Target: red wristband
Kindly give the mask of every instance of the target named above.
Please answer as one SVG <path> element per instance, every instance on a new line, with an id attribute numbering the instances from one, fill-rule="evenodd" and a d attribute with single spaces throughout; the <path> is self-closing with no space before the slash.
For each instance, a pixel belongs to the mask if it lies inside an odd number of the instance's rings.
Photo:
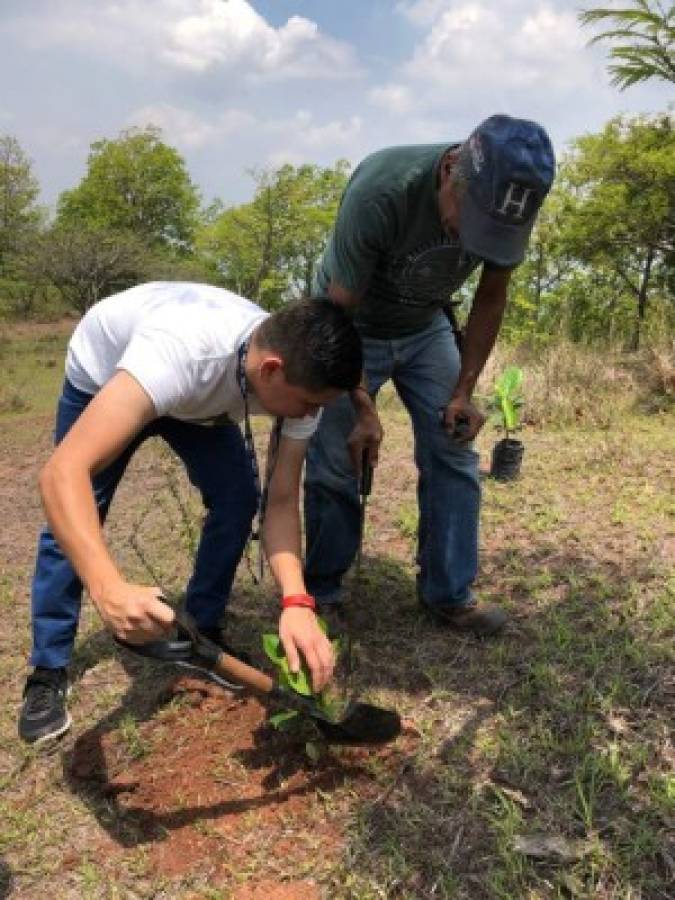
<path id="1" fill-rule="evenodd" d="M 308 594 L 297 594 L 295 595 L 289 595 L 282 598 L 281 603 L 282 609 L 286 609 L 294 607 L 308 608 L 314 611 L 316 610 L 316 603 L 314 598 Z"/>

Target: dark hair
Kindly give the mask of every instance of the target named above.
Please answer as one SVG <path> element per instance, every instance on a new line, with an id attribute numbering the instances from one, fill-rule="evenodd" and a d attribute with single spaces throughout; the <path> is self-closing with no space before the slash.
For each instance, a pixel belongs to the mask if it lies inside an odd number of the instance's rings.
<path id="1" fill-rule="evenodd" d="M 351 391 L 357 386 L 361 378 L 363 362 L 361 341 L 350 315 L 342 308 L 327 300 L 310 298 L 290 303 L 264 320 L 254 333 L 257 346 L 277 352 L 283 358 L 286 380 L 290 384 L 314 391 L 330 388 Z"/>

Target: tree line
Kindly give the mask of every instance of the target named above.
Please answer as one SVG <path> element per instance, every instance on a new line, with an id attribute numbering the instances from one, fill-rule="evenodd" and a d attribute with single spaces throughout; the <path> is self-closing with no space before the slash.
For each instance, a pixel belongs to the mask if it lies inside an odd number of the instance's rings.
<path id="1" fill-rule="evenodd" d="M 205 206 L 179 152 L 165 143 L 159 128 L 125 130 L 116 138 L 93 142 L 83 178 L 77 186 L 62 193 L 51 219 L 39 203 L 39 186 L 30 161 L 14 136 L 0 134 L 0 308 L 2 315 L 27 318 L 59 305 L 81 313 L 101 297 L 143 280 L 164 279 L 207 280 L 241 293 L 270 309 L 311 290 L 312 271 L 327 239 L 350 169 L 344 159 L 327 168 L 309 164 L 251 171 L 253 189 L 251 201 L 228 207 L 218 200 Z M 564 336 L 574 341 L 602 344 L 609 341 L 637 348 L 644 338 L 674 334 L 675 182 L 675 138 L 671 113 L 614 118 L 598 133 L 584 135 L 571 142 L 560 161 L 555 186 L 540 215 L 524 263 L 515 271 L 504 333 L 511 340 L 546 341 Z M 469 285 L 461 295 L 468 305 Z"/>

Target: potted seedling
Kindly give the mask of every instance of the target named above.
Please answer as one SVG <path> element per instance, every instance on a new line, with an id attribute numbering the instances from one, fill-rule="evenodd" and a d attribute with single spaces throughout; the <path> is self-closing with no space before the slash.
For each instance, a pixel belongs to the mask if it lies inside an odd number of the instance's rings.
<path id="1" fill-rule="evenodd" d="M 503 431 L 504 437 L 493 446 L 490 475 L 497 480 L 507 481 L 516 479 L 520 473 L 524 449 L 523 442 L 513 436 L 520 426 L 520 409 L 523 403 L 521 391 L 523 376 L 523 370 L 516 366 L 509 366 L 495 381 L 493 394 L 490 403 L 493 413 L 493 419 Z"/>

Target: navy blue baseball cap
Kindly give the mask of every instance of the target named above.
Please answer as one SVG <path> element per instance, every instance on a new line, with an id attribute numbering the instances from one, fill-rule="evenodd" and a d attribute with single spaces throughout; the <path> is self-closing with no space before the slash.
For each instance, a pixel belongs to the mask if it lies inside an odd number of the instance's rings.
<path id="1" fill-rule="evenodd" d="M 551 187 L 555 172 L 555 158 L 551 142 L 545 130 L 535 122 L 494 114 L 476 128 L 462 147 L 460 164 L 468 177 L 468 183 L 460 201 L 459 220 L 460 239 L 467 251 L 499 266 L 510 267 L 522 263 L 530 235 L 539 209 Z"/>

